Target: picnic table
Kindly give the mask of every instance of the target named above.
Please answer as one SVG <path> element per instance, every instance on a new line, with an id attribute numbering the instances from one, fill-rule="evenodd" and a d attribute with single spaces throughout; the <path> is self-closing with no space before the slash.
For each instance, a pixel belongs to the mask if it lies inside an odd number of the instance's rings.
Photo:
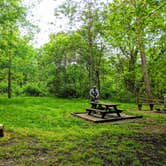
<path id="1" fill-rule="evenodd" d="M 153 111 L 154 105 L 155 105 L 159 107 L 159 106 L 164 108 L 162 109 L 165 110 L 166 104 L 166 98 L 165 96 L 164 100 L 158 99 L 152 99 L 154 98 L 150 99 L 143 97 L 139 97 L 137 100 L 138 109 L 141 110 L 143 105 L 146 105 L 144 104 L 149 105 L 151 111 L 152 109 Z"/>
<path id="2" fill-rule="evenodd" d="M 120 112 L 121 112 L 123 111 L 117 108 L 118 104 L 107 103 L 95 102 L 90 102 L 91 106 L 91 108 L 87 108 L 86 110 L 88 113 L 89 116 L 92 112 L 95 113 L 100 113 L 102 118 L 104 118 L 106 114 L 116 113 L 119 118 L 120 116 Z"/>

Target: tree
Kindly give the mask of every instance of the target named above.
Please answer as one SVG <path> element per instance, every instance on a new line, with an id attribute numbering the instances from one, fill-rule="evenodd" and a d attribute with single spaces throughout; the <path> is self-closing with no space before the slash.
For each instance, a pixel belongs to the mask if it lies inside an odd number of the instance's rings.
<path id="1" fill-rule="evenodd" d="M 82 84 L 84 80 L 81 79 L 85 72 L 84 66 L 80 64 L 80 51 L 79 49 L 82 44 L 82 42 L 80 36 L 77 32 L 72 32 L 74 33 L 59 33 L 55 35 L 55 34 L 50 35 L 50 42 L 44 45 L 40 52 L 41 55 L 39 59 L 39 63 L 40 63 L 39 67 L 44 67 L 40 70 L 42 71 L 41 75 L 41 78 L 43 78 L 43 82 L 48 79 L 47 84 L 50 92 L 58 95 L 63 87 L 65 87 L 70 88 L 71 86 L 68 85 L 72 85 L 72 89 L 73 88 L 78 89 L 80 94 L 82 89 L 80 86 L 82 81 Z M 46 73 L 43 77 L 42 73 Z"/>
<path id="2" fill-rule="evenodd" d="M 13 58 L 16 52 L 17 48 L 17 41 L 21 40 L 20 39 L 19 27 L 21 26 L 21 23 L 25 23 L 25 7 L 21 4 L 21 0 L 13 0 L 15 1 L 9 0 L 5 0 L 7 1 L 0 1 L 0 8 L 1 12 L 0 19 L 0 31 L 1 41 L 0 39 L 1 45 L 1 49 L 3 53 L 4 57 L 5 56 L 7 57 L 3 59 L 8 59 L 7 62 L 6 66 L 8 69 L 8 98 L 11 98 L 12 88 L 12 64 Z"/>
<path id="3" fill-rule="evenodd" d="M 105 49 L 104 43 L 101 37 L 101 31 L 99 21 L 100 23 L 100 14 L 102 9 L 104 5 L 105 4 L 100 1 L 92 0 L 81 1 L 77 2 L 72 0 L 67 0 L 60 8 L 59 13 L 60 13 L 69 18 L 71 27 L 70 31 L 71 31 L 75 28 L 71 28 L 74 26 L 78 28 L 77 32 L 81 35 L 84 46 L 85 47 L 81 48 L 82 54 L 80 54 L 82 58 L 85 61 L 89 75 L 89 86 L 91 87 L 92 85 L 97 83 L 100 90 L 100 72 L 101 60 L 104 55 L 104 47 Z"/>
<path id="4" fill-rule="evenodd" d="M 128 89 L 134 92 L 136 88 L 139 92 L 141 90 L 135 86 L 139 85 L 136 81 L 137 79 L 135 74 L 139 74 L 132 71 L 137 71 L 137 68 L 139 60 L 139 55 L 141 60 L 142 72 L 144 83 L 146 93 L 147 97 L 151 99 L 152 97 L 151 83 L 150 82 L 148 64 L 147 60 L 148 58 L 148 47 L 153 40 L 154 44 L 158 39 L 157 38 L 161 35 L 163 35 L 163 30 L 161 30 L 162 25 L 161 21 L 164 17 L 164 14 L 162 10 L 161 6 L 164 7 L 164 1 L 142 1 L 144 0 L 132 1 L 117 0 L 112 3 L 106 8 L 107 14 L 104 14 L 105 20 L 105 24 L 104 28 L 106 29 L 105 37 L 114 48 L 118 48 L 118 55 L 120 51 L 121 55 L 126 57 L 126 59 L 129 58 L 128 72 L 130 73 L 130 77 L 127 78 L 127 80 L 125 79 L 126 75 L 125 73 L 124 81 L 128 81 L 130 85 L 134 84 Z M 160 33 L 159 34 L 150 30 L 156 26 L 156 22 L 160 20 L 160 28 L 158 29 Z M 153 10 L 157 8 L 159 10 Z M 150 52 L 150 56 L 152 56 L 151 54 Z"/>

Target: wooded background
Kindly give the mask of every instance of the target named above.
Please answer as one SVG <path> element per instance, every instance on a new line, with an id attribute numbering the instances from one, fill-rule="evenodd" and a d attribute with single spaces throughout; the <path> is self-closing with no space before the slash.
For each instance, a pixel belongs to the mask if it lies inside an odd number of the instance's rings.
<path id="1" fill-rule="evenodd" d="M 28 10 L 21 0 L 0 0 L 0 93 L 3 95 L 8 94 L 8 98 L 19 95 L 22 96 L 28 95 L 33 96 L 45 96 L 72 97 L 88 97 L 90 87 L 95 84 L 100 91 L 101 98 L 110 98 L 114 100 L 125 101 L 134 101 L 137 97 L 142 96 L 153 97 L 162 99 L 166 94 L 166 28 L 166 2 L 163 0 L 115 0 L 109 3 L 100 2 L 100 0 L 86 0 L 82 1 L 66 0 L 63 5 L 55 9 L 55 17 L 67 17 L 69 21 L 69 29 L 55 34 L 50 34 L 50 41 L 39 48 L 35 48 L 30 42 L 38 29 L 26 19 L 27 11 Z M 26 35 L 22 35 L 22 29 L 26 30 Z"/>

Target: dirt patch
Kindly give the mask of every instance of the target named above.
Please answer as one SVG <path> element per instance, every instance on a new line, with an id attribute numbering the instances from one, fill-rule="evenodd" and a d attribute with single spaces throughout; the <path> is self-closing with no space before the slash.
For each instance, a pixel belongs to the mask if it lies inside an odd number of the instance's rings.
<path id="1" fill-rule="evenodd" d="M 144 119 L 140 122 L 145 125 L 139 129 L 138 132 L 142 133 L 151 134 L 157 134 L 162 135 L 166 133 L 166 123 L 162 122 L 163 123 L 160 123 L 155 120 L 148 118 L 149 119 Z"/>
<path id="2" fill-rule="evenodd" d="M 105 134 L 99 138 L 95 139 L 94 140 L 94 145 L 96 145 L 96 148 L 99 153 L 98 154 L 98 158 L 101 158 L 104 163 L 104 165 L 109 166 L 110 164 L 113 165 L 136 165 L 134 164 L 143 165 L 164 165 L 166 162 L 165 156 L 166 152 L 166 133 L 162 134 L 155 134 L 157 135 L 151 134 L 153 135 L 145 134 L 138 134 L 129 136 L 125 135 L 113 136 L 109 135 L 105 135 Z M 106 142 L 106 140 L 110 140 Z"/>

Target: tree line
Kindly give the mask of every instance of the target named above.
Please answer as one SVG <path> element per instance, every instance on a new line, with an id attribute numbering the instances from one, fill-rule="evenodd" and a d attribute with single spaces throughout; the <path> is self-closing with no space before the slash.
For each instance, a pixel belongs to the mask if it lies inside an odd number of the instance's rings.
<path id="1" fill-rule="evenodd" d="M 55 10 L 55 17 L 68 17 L 68 30 L 49 35 L 49 42 L 38 48 L 34 48 L 29 42 L 33 34 L 33 27 L 26 19 L 27 10 L 21 0 L 17 0 L 13 1 L 9 0 L 0 0 L 0 6 L 1 10 L 0 15 L 0 90 L 2 95 L 7 94 L 10 99 L 12 95 L 21 95 L 44 96 L 52 95 L 62 97 L 87 97 L 89 90 L 92 85 L 97 85 L 102 98 L 110 98 L 123 101 L 131 101 L 137 97 L 142 96 L 161 98 L 166 94 L 166 88 L 165 84 L 166 80 L 165 74 L 166 68 L 166 35 L 165 31 L 166 13 L 166 2 L 163 0 L 116 0 L 108 2 L 97 0 L 89 0 L 83 1 L 67 0 Z M 22 36 L 19 29 L 23 27 L 30 30 L 27 35 Z"/>

